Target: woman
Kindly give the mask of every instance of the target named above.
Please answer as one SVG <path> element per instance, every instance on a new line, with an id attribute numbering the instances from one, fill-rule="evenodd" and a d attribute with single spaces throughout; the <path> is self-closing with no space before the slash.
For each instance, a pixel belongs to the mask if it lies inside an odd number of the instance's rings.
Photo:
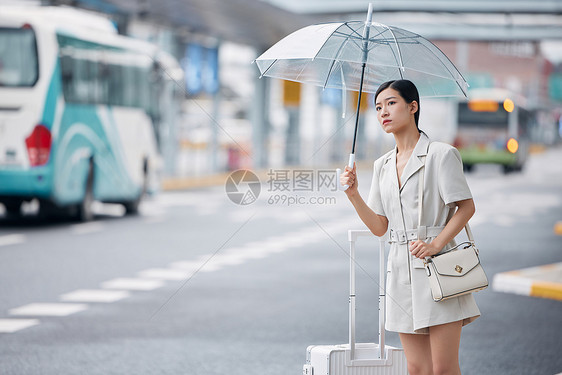
<path id="1" fill-rule="evenodd" d="M 454 246 L 454 238 L 464 227 L 475 211 L 474 203 L 463 173 L 460 155 L 454 147 L 440 142 L 430 142 L 426 134 L 419 130 L 418 123 L 420 108 L 418 90 L 412 82 L 403 79 L 383 83 L 375 94 L 375 104 L 378 120 L 385 132 L 393 134 L 396 142 L 396 148 L 375 161 L 373 179 L 367 205 L 358 192 L 358 184 L 355 167 L 347 167 L 341 177 L 341 183 L 350 186 L 345 192 L 362 220 L 375 235 L 382 236 L 390 229 L 389 234 L 391 246 L 387 267 L 387 285 L 386 330 L 398 332 L 407 358 L 409 374 L 460 374 L 458 355 L 462 327 L 476 319 L 481 314 L 471 294 L 437 302 L 433 302 L 427 277 L 422 260 Z M 418 238 L 418 178 L 423 166 L 424 183 L 422 223 L 426 227 L 424 238 Z"/>

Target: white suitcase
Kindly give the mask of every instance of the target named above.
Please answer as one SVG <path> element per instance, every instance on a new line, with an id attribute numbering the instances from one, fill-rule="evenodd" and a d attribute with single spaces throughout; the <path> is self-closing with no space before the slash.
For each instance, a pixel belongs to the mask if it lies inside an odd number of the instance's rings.
<path id="1" fill-rule="evenodd" d="M 385 281 L 385 240 L 381 237 L 379 243 L 380 262 L 379 269 L 380 276 L 379 289 L 379 344 L 371 343 L 355 343 L 355 243 L 358 236 L 368 236 L 373 234 L 368 230 L 349 230 L 348 235 L 350 246 L 350 286 L 349 309 L 349 343 L 340 345 L 312 345 L 307 348 L 307 354 L 306 363 L 303 367 L 303 375 L 408 375 L 405 355 L 402 349 L 389 346 L 385 346 Z"/>

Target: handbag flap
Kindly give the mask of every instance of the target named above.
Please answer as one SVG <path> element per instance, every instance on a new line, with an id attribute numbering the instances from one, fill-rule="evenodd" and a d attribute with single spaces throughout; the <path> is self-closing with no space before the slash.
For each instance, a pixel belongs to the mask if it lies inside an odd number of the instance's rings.
<path id="1" fill-rule="evenodd" d="M 442 275 L 451 276 L 464 276 L 480 263 L 476 250 L 468 242 L 469 246 L 459 246 L 460 249 L 450 251 L 432 258 L 432 261 L 435 267 L 436 272 Z"/>

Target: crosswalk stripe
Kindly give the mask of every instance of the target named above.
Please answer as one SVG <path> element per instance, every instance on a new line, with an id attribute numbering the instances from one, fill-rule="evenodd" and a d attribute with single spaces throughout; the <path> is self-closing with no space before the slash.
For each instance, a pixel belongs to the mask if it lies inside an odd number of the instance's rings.
<path id="1" fill-rule="evenodd" d="M 10 315 L 25 316 L 65 316 L 73 314 L 87 309 L 89 305 L 82 304 L 54 303 L 34 303 L 26 305 L 20 307 L 8 310 Z"/>
<path id="2" fill-rule="evenodd" d="M 25 236 L 20 234 L 12 234 L 8 235 L 0 236 L 0 246 L 6 246 L 18 244 L 25 242 Z"/>
<path id="3" fill-rule="evenodd" d="M 0 319 L 0 333 L 11 333 L 39 324 L 39 319 Z"/>
<path id="4" fill-rule="evenodd" d="M 139 272 L 138 275 L 143 278 L 157 279 L 178 281 L 176 280 L 184 280 L 190 277 L 194 273 L 192 272 L 186 271 L 178 269 L 150 269 Z"/>
<path id="5" fill-rule="evenodd" d="M 179 262 L 174 262 L 170 264 L 170 267 L 175 268 L 176 268 L 188 271 L 195 271 L 200 268 L 203 263 L 204 262 L 188 261 L 177 261 Z"/>
<path id="6" fill-rule="evenodd" d="M 102 283 L 100 287 L 108 289 L 129 290 L 134 290 L 147 291 L 156 289 L 162 287 L 164 284 L 164 282 L 159 280 L 155 280 L 136 278 L 117 278 Z"/>
<path id="7" fill-rule="evenodd" d="M 72 292 L 61 295 L 60 300 L 68 302 L 99 302 L 108 303 L 115 302 L 122 299 L 129 297 L 130 293 L 126 291 L 114 290 L 77 290 Z"/>

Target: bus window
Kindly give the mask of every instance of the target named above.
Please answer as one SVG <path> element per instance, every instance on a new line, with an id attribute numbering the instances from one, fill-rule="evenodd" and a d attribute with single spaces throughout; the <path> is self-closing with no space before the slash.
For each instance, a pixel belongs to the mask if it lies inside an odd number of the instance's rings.
<path id="1" fill-rule="evenodd" d="M 119 106 L 149 110 L 150 98 L 151 60 L 140 54 L 102 45 L 80 41 L 64 35 L 57 35 L 60 46 L 60 60 L 65 101 L 71 103 Z"/>
<path id="2" fill-rule="evenodd" d="M 38 61 L 35 34 L 31 28 L 0 28 L 0 86 L 25 87 L 30 87 L 34 86 L 38 79 Z"/>
<path id="3" fill-rule="evenodd" d="M 488 127 L 499 127 L 497 128 L 507 127 L 508 121 L 508 112 L 502 107 L 498 105 L 492 110 L 488 108 L 476 106 L 469 106 L 470 103 L 461 102 L 458 107 L 458 125 L 461 126 L 465 125 L 474 126 L 482 125 Z"/>

